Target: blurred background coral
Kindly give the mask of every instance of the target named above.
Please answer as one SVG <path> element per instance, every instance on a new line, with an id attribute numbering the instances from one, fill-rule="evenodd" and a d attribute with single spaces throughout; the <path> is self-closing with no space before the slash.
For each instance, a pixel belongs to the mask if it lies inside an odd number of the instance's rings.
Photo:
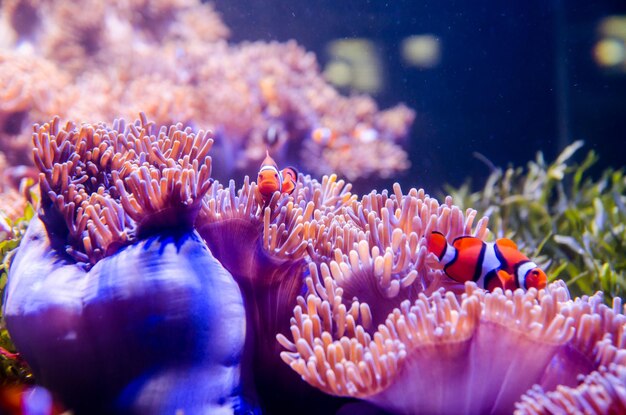
<path id="1" fill-rule="evenodd" d="M 372 94 L 383 107 L 402 101 L 416 111 L 416 120 L 409 139 L 411 167 L 405 184 L 438 188 L 444 183 L 460 184 L 469 176 L 483 181 L 490 171 L 471 154 L 478 151 L 498 166 L 523 164 L 541 150 L 548 159 L 553 159 L 569 143 L 579 139 L 601 154 L 601 166 L 621 167 L 626 161 L 626 7 L 624 2 L 616 0 L 586 2 L 561 0 L 495 3 L 487 1 L 423 1 L 401 0 L 392 2 L 319 0 L 310 2 L 273 1 L 269 8 L 264 1 L 236 0 L 216 4 L 230 30 L 232 41 L 251 40 L 286 40 L 294 38 L 308 50 L 315 52 L 328 79 L 345 92 L 364 91 Z M 376 78 L 376 88 L 359 86 L 363 71 Z M 374 68 L 365 71 L 364 62 Z"/>

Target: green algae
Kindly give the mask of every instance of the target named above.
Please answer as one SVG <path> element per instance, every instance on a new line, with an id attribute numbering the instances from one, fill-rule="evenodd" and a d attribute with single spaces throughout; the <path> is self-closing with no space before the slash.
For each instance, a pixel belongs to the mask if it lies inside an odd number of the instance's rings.
<path id="1" fill-rule="evenodd" d="M 0 386 L 12 384 L 29 384 L 34 382 L 33 376 L 27 365 L 16 352 L 17 352 L 11 340 L 2 315 L 3 307 L 0 307 Z M 32 203 L 27 203 L 22 216 L 14 221 L 9 218 L 4 218 L 11 229 L 10 235 L 5 239 L 0 242 L 0 299 L 4 302 L 9 267 L 12 259 L 17 249 L 29 223 L 35 213 L 35 209 Z M 30 197 L 35 197 L 34 192 Z"/>

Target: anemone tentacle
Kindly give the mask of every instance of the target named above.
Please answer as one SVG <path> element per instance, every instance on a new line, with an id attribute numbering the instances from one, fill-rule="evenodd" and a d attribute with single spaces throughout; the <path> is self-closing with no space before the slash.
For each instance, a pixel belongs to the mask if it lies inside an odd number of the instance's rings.
<path id="1" fill-rule="evenodd" d="M 626 412 L 626 367 L 622 364 L 612 364 L 607 367 L 602 366 L 596 371 L 585 377 L 583 382 L 576 387 L 560 386 L 554 391 L 545 392 L 538 384 L 527 392 L 516 406 L 515 415 L 532 415 L 566 413 L 570 414 L 583 413 L 591 415 L 618 414 Z"/>
<path id="2" fill-rule="evenodd" d="M 187 228 L 193 223 L 203 197 L 210 187 L 211 159 L 208 154 L 214 140 L 204 132 L 193 133 L 190 128 L 183 129 L 181 124 L 162 128 L 155 135 L 153 126 L 142 113 L 140 119 L 128 125 L 122 120 L 117 120 L 112 127 L 84 125 L 79 129 L 69 121 L 62 129 L 58 117 L 41 126 L 35 125 L 33 157 L 40 172 L 40 183 L 44 205 L 52 204 L 67 226 L 71 245 L 68 250 L 76 259 L 93 264 L 122 246 L 132 243 L 135 233 L 154 225 L 163 227 L 173 219 L 187 220 Z M 187 214 L 173 215 L 167 221 L 160 217 L 172 210 L 189 210 Z"/>

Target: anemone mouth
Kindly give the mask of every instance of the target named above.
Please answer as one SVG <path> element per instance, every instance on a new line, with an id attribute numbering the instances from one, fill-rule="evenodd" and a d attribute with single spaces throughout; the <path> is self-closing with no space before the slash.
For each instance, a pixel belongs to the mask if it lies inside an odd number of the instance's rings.
<path id="1" fill-rule="evenodd" d="M 128 125 L 122 120 L 115 121 L 113 126 L 84 124 L 79 127 L 70 122 L 61 128 L 59 117 L 41 126 L 35 125 L 33 158 L 40 173 L 43 216 L 47 223 L 58 228 L 56 234 L 65 238 L 66 250 L 76 261 L 92 266 L 101 259 L 159 228 L 191 228 L 200 209 L 202 198 L 210 188 L 211 157 L 207 156 L 214 140 L 202 130 L 196 133 L 180 124 L 158 129 L 141 114 L 140 119 Z M 65 225 L 65 230 L 52 223 L 59 217 Z"/>
<path id="2" fill-rule="evenodd" d="M 197 202 L 189 205 L 180 205 L 167 207 L 154 212 L 137 221 L 137 237 L 141 238 L 156 232 L 169 229 L 184 230 L 193 230 L 195 219 L 201 207 L 201 203 Z"/>

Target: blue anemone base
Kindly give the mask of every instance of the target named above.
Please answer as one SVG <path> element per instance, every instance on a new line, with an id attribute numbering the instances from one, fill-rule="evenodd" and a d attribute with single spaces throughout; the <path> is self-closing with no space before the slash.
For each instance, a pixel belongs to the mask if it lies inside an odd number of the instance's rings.
<path id="1" fill-rule="evenodd" d="M 63 252 L 57 250 L 41 219 L 33 218 L 10 270 L 4 313 L 8 329 L 16 345 L 31 367 L 38 381 L 58 395 L 65 404 L 79 413 L 130 413 L 145 414 L 174 413 L 180 409 L 186 414 L 203 413 L 220 414 L 250 412 L 241 388 L 241 363 L 245 337 L 245 311 L 240 290 L 230 274 L 213 256 L 198 234 L 192 230 L 168 230 L 148 236 L 97 263 L 88 271 Z"/>

